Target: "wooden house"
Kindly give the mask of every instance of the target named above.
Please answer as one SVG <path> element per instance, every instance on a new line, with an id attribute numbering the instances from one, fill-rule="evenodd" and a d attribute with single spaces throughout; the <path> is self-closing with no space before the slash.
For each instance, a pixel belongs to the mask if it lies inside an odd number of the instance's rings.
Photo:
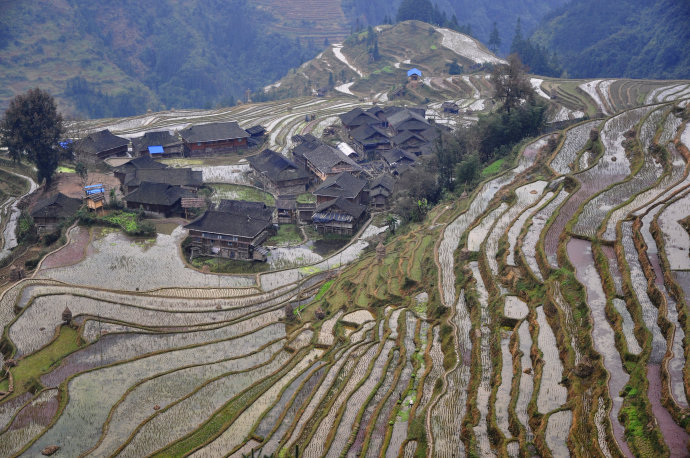
<path id="1" fill-rule="evenodd" d="M 248 160 L 252 168 L 254 178 L 262 184 L 266 190 L 273 194 L 280 196 L 295 196 L 304 193 L 310 181 L 310 174 L 303 168 L 298 166 L 283 155 L 267 148 L 259 154 L 248 158 Z"/>
<path id="2" fill-rule="evenodd" d="M 90 134 L 74 143 L 74 152 L 78 154 L 80 153 L 94 156 L 102 160 L 112 157 L 123 157 L 127 155 L 129 143 L 128 138 L 119 137 L 114 135 L 107 129 Z"/>
<path id="3" fill-rule="evenodd" d="M 341 197 L 317 206 L 312 217 L 312 222 L 314 227 L 319 233 L 328 234 L 353 235 L 357 230 L 365 214 L 366 207 L 349 201 Z"/>
<path id="4" fill-rule="evenodd" d="M 361 173 L 362 169 L 356 162 L 337 149 L 325 144 L 321 144 L 315 148 L 303 153 L 300 158 L 303 162 L 307 170 L 311 172 L 321 181 L 325 181 L 329 176 L 336 175 L 343 172 Z M 293 149 L 293 155 L 295 154 Z"/>
<path id="5" fill-rule="evenodd" d="M 35 204 L 30 214 L 33 219 L 39 233 L 45 233 L 53 231 L 63 222 L 76 214 L 82 204 L 81 199 L 69 197 L 61 193 L 56 194 L 41 200 Z"/>
<path id="6" fill-rule="evenodd" d="M 181 205 L 182 198 L 195 197 L 195 193 L 191 191 L 178 186 L 162 183 L 142 182 L 135 190 L 126 195 L 123 199 L 128 209 L 141 209 L 147 212 L 167 217 L 176 216 L 180 216 L 184 214 L 184 210 Z"/>
<path id="7" fill-rule="evenodd" d="M 361 204 L 367 202 L 366 181 L 360 179 L 347 172 L 344 172 L 337 175 L 328 177 L 323 183 L 312 192 L 316 199 L 317 206 L 329 201 L 339 198 L 343 198 L 352 203 Z"/>
<path id="8" fill-rule="evenodd" d="M 123 180 L 121 180 L 123 193 L 129 193 L 137 189 L 143 182 L 162 183 L 181 187 L 187 189 L 196 191 L 203 186 L 202 171 L 195 171 L 190 168 L 166 168 L 164 169 L 137 169 L 132 172 L 125 175 Z"/>
<path id="9" fill-rule="evenodd" d="M 373 208 L 379 210 L 385 208 L 389 202 L 389 200 L 393 193 L 394 184 L 394 180 L 390 175 L 384 174 L 372 180 L 369 184 L 369 205 Z"/>
<path id="10" fill-rule="evenodd" d="M 373 113 L 358 107 L 357 107 L 339 116 L 343 126 L 349 131 L 351 131 L 365 125 L 382 125 L 382 120 Z"/>
<path id="11" fill-rule="evenodd" d="M 126 179 L 127 175 L 135 173 L 138 170 L 150 169 L 161 170 L 169 167 L 153 159 L 149 155 L 145 155 L 133 159 L 121 165 L 114 168 L 114 175 L 120 182 L 122 186 Z"/>
<path id="12" fill-rule="evenodd" d="M 233 153 L 248 147 L 248 139 L 251 135 L 239 127 L 238 122 L 224 122 L 214 123 L 192 126 L 179 132 L 183 141 L 185 154 L 190 157 L 211 156 Z"/>
<path id="13" fill-rule="evenodd" d="M 202 216 L 184 227 L 189 230 L 189 235 L 193 252 L 200 255 L 242 260 L 253 260 L 266 261 L 268 252 L 261 245 L 272 231 L 274 208 L 258 202 L 223 200 L 215 210 L 208 210 Z"/>
<path id="14" fill-rule="evenodd" d="M 184 150 L 182 141 L 179 138 L 167 131 L 160 131 L 156 132 L 148 132 L 142 136 L 132 139 L 132 152 L 133 156 L 147 156 L 155 158 L 179 157 L 183 156 Z"/>

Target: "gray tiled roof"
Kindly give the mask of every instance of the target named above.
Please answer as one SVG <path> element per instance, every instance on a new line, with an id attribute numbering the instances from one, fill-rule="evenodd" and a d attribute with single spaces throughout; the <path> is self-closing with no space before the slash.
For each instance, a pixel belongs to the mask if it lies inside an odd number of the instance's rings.
<path id="1" fill-rule="evenodd" d="M 181 131 L 180 134 L 185 141 L 189 143 L 200 143 L 233 139 L 248 138 L 250 135 L 244 130 L 240 128 L 237 122 L 224 122 L 205 124 L 192 126 Z"/>

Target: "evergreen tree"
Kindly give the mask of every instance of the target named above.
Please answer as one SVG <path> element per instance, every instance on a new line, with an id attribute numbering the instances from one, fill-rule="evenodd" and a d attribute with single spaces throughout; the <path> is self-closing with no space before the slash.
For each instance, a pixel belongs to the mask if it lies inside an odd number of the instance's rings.
<path id="1" fill-rule="evenodd" d="M 518 49 L 521 47 L 524 40 L 522 33 L 521 25 L 521 21 L 518 16 L 514 37 L 511 46 L 510 53 L 512 54 L 518 52 Z"/>
<path id="2" fill-rule="evenodd" d="M 59 141 L 64 131 L 62 116 L 58 113 L 54 99 L 50 94 L 37 88 L 17 96 L 12 100 L 0 124 L 0 132 L 2 139 L 2 145 L 8 148 L 10 156 L 18 162 L 25 153 L 37 169 L 39 182 L 46 180 L 46 186 L 50 185 L 54 173 L 58 166 L 59 154 Z"/>
<path id="3" fill-rule="evenodd" d="M 397 17 L 397 21 L 400 22 L 408 20 L 417 20 L 427 22 L 431 22 L 432 20 L 434 8 L 430 0 L 403 0 L 398 8 Z"/>
<path id="4" fill-rule="evenodd" d="M 493 28 L 491 32 L 490 37 L 488 42 L 489 46 L 493 53 L 496 53 L 499 48 L 500 48 L 501 42 L 500 36 L 499 33 L 496 22 L 493 23 Z"/>

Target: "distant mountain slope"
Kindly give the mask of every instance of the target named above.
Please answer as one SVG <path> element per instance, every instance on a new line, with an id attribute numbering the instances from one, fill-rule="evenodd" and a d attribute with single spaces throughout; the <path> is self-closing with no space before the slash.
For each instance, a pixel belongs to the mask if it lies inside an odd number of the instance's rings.
<path id="1" fill-rule="evenodd" d="M 559 54 L 562 63 L 570 77 L 619 77 L 672 79 L 673 78 L 690 78 L 690 1 L 660 0 L 652 2 L 644 0 L 612 0 L 604 2 L 596 0 L 575 0 L 549 16 L 533 35 L 533 39 Z"/>
<path id="2" fill-rule="evenodd" d="M 500 51 L 506 54 L 509 49 L 518 17 L 521 19 L 523 31 L 529 34 L 540 24 L 544 16 L 567 3 L 567 0 L 532 0 L 526 1 L 504 0 L 430 0 L 450 16 L 455 14 L 459 23 L 470 25 L 473 35 L 485 43 L 488 42 L 493 23 L 496 22 L 502 42 Z M 342 0 L 343 10 L 352 17 L 353 22 L 358 16 L 361 23 L 380 24 L 386 15 L 394 19 L 401 0 Z"/>
<path id="3" fill-rule="evenodd" d="M 94 117 L 121 116 L 169 107 L 201 107 L 221 104 L 230 105 L 248 89 L 264 86 L 315 55 L 324 38 L 309 47 L 306 39 L 300 46 L 294 38 L 274 33 L 273 26 L 277 20 L 270 12 L 257 9 L 250 0 L 160 0 L 152 3 L 130 0 L 34 0 L 18 1 L 0 0 L 0 111 L 6 107 L 11 97 L 33 86 L 41 86 L 56 96 L 63 112 Z"/>

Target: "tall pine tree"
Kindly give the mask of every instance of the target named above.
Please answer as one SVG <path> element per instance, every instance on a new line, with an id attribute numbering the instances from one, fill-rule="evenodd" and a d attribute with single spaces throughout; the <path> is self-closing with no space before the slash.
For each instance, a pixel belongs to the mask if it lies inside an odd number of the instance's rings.
<path id="1" fill-rule="evenodd" d="M 490 37 L 488 42 L 489 46 L 493 53 L 496 53 L 498 49 L 499 49 L 501 45 L 501 41 L 499 33 L 496 22 L 493 23 L 493 28 L 491 32 Z"/>

